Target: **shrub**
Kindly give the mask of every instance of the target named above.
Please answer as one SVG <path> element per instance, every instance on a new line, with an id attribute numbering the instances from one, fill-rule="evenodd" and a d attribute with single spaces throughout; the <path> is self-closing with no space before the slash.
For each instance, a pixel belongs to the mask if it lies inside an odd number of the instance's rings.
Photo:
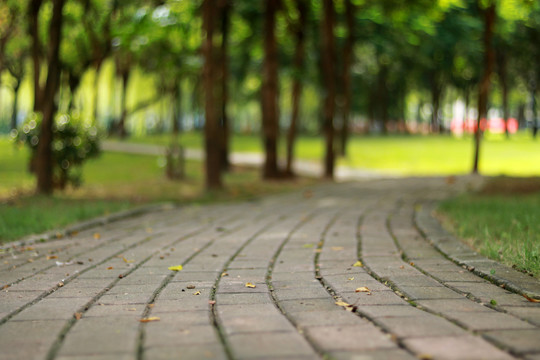
<path id="1" fill-rule="evenodd" d="M 52 154 L 54 163 L 53 176 L 53 181 L 55 188 L 64 189 L 69 184 L 75 187 L 81 186 L 82 181 L 82 166 L 86 160 L 98 156 L 100 151 L 98 131 L 96 127 L 83 124 L 77 115 L 61 114 L 57 114 L 53 128 Z M 41 126 L 41 120 L 38 115 L 33 114 L 26 120 L 21 129 L 12 131 L 12 139 L 18 143 L 26 145 L 31 149 L 32 157 L 30 163 L 30 171 L 34 172 L 34 167 Z"/>

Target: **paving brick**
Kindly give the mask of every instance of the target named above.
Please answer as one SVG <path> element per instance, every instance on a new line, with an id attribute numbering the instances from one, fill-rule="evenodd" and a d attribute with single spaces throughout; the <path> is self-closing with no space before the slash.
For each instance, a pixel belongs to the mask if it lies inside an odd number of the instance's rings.
<path id="1" fill-rule="evenodd" d="M 484 341 L 480 338 L 469 335 L 463 336 L 437 337 L 409 338 L 404 340 L 405 346 L 425 358 L 430 358 L 447 360 L 478 359 L 493 359 L 501 360 L 512 359 L 511 356 Z"/>
<path id="2" fill-rule="evenodd" d="M 457 326 L 440 317 L 434 316 L 422 316 L 407 317 L 378 317 L 376 321 L 391 333 L 401 338 L 440 336 L 462 335 L 465 332 Z"/>
<path id="3" fill-rule="evenodd" d="M 314 359 L 318 357 L 314 350 L 304 338 L 298 332 L 261 333 L 257 332 L 252 334 L 234 334 L 229 337 L 229 341 L 234 358 L 241 359 L 246 359 L 264 357 L 270 357 L 279 358 L 283 356 L 312 356 Z"/>
<path id="4" fill-rule="evenodd" d="M 501 330 L 489 331 L 484 333 L 485 337 L 496 342 L 518 354 L 535 353 L 540 352 L 540 329 L 536 328 L 537 329 L 517 330 Z"/>
<path id="5" fill-rule="evenodd" d="M 477 331 L 487 330 L 510 329 L 532 329 L 536 327 L 522 320 L 516 318 L 510 315 L 493 311 L 491 312 L 454 312 L 448 315 L 453 319 L 457 321 L 464 326 L 469 329 Z"/>
<path id="6" fill-rule="evenodd" d="M 385 349 L 383 350 L 364 351 L 358 352 L 336 351 L 330 352 L 330 356 L 334 359 L 339 360 L 414 360 L 418 358 L 401 349 Z"/>
<path id="7" fill-rule="evenodd" d="M 304 330 L 309 339 L 318 344 L 318 346 L 326 352 L 337 351 L 361 351 L 377 349 L 391 348 L 395 348 L 396 344 L 391 341 L 389 336 L 381 331 L 371 324 L 367 323 L 361 323 L 356 325 L 322 326 L 305 327 Z"/>
<path id="8" fill-rule="evenodd" d="M 155 360 L 168 360 L 172 359 L 185 360 L 197 359 L 212 360 L 228 360 L 221 344 L 212 344 L 204 344 L 202 347 L 201 344 L 187 345 L 186 344 L 178 345 L 171 344 L 168 346 L 163 346 L 149 347 L 144 349 L 144 358 Z"/>

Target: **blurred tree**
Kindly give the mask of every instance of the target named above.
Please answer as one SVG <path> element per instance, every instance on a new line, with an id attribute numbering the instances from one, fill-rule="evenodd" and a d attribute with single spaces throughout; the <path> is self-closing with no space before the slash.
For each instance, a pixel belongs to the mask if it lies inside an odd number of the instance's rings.
<path id="1" fill-rule="evenodd" d="M 321 61 L 323 79 L 324 93 L 323 127 L 325 140 L 324 177 L 330 179 L 334 178 L 335 156 L 334 142 L 335 132 L 334 120 L 335 110 L 336 84 L 336 75 L 335 71 L 336 61 L 336 54 L 334 28 L 335 24 L 335 10 L 333 0 L 323 0 L 321 28 L 321 41 L 322 63 Z"/>
<path id="2" fill-rule="evenodd" d="M 61 63 L 59 58 L 62 32 L 64 0 L 52 0 L 53 5 L 51 18 L 49 24 L 47 50 L 47 75 L 45 85 L 40 84 L 41 51 L 42 47 L 39 30 L 39 13 L 43 4 L 43 0 L 31 0 L 28 9 L 28 16 L 30 25 L 29 30 L 32 41 L 32 55 L 34 66 L 34 87 L 35 98 L 34 109 L 42 116 L 39 140 L 35 157 L 35 170 L 37 177 L 37 193 L 50 194 L 53 190 L 53 160 L 51 147 L 53 138 L 53 127 L 54 117 L 57 107 L 55 100 L 60 84 Z"/>

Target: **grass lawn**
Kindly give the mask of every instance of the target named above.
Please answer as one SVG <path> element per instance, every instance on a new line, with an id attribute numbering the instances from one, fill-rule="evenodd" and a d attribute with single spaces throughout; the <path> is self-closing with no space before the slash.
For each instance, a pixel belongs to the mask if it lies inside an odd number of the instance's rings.
<path id="1" fill-rule="evenodd" d="M 540 277 L 540 178 L 525 179 L 493 178 L 483 190 L 477 193 L 470 193 L 441 203 L 439 211 L 447 228 L 453 231 L 473 247 L 486 256 Z"/>
<path id="2" fill-rule="evenodd" d="M 463 174 L 470 173 L 472 168 L 473 150 L 473 141 L 471 136 L 460 138 L 447 135 L 436 136 L 404 135 L 391 135 L 387 136 L 355 136 L 350 139 L 348 157 L 338 160 L 339 164 L 360 168 L 412 176 Z M 503 135 L 485 134 L 480 155 L 480 170 L 482 174 L 494 176 L 500 175 L 525 176 L 540 175 L 540 139 L 534 141 L 528 132 L 515 135 L 508 139 Z M 299 159 L 318 161 L 323 158 L 324 146 L 322 137 L 300 136 L 296 144 L 295 153 Z M 236 152 L 262 152 L 262 144 L 259 135 L 233 135 L 231 142 L 231 149 Z M 187 148 L 202 148 L 202 138 L 200 133 L 190 132 L 181 135 L 180 142 Z M 170 140 L 170 135 L 154 135 L 130 139 L 127 141 L 167 145 Z M 280 144 L 280 154 L 284 158 L 285 150 L 283 140 Z"/>
<path id="3" fill-rule="evenodd" d="M 50 197 L 32 195 L 36 180 L 27 172 L 28 150 L 24 148 L 15 148 L 6 137 L 0 139 L 0 243 L 18 238 L 33 233 L 39 233 L 64 226 L 71 223 L 147 203 L 166 201 L 171 201 L 176 203 L 226 201 L 254 198 L 261 195 L 291 190 L 316 183 L 315 180 L 300 178 L 293 181 L 271 182 L 261 182 L 259 170 L 238 168 L 224 177 L 226 190 L 213 193 L 206 193 L 203 188 L 202 167 L 201 162 L 191 161 L 186 162 L 186 179 L 182 181 L 172 181 L 165 178 L 163 166 L 164 159 L 154 156 L 137 155 L 114 153 L 104 153 L 99 158 L 90 160 L 85 166 L 83 176 L 84 182 L 82 187 L 68 190 Z"/>

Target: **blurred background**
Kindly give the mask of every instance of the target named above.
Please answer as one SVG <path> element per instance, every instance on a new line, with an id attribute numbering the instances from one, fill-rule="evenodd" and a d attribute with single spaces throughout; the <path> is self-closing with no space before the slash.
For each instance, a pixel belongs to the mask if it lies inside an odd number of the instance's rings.
<path id="1" fill-rule="evenodd" d="M 360 178 L 378 176 L 448 176 L 474 173 L 530 178 L 516 187 L 536 191 L 540 188 L 532 177 L 540 173 L 538 86 L 540 79 L 540 2 L 533 0 L 254 0 L 1 0 L 0 11 L 0 228 L 16 227 L 6 219 L 43 217 L 44 209 L 66 209 L 69 222 L 149 202 L 164 201 L 185 202 L 243 198 L 315 184 L 318 178 L 334 179 L 339 168 L 354 171 Z M 15 239 L 25 232 L 4 236 Z"/>

